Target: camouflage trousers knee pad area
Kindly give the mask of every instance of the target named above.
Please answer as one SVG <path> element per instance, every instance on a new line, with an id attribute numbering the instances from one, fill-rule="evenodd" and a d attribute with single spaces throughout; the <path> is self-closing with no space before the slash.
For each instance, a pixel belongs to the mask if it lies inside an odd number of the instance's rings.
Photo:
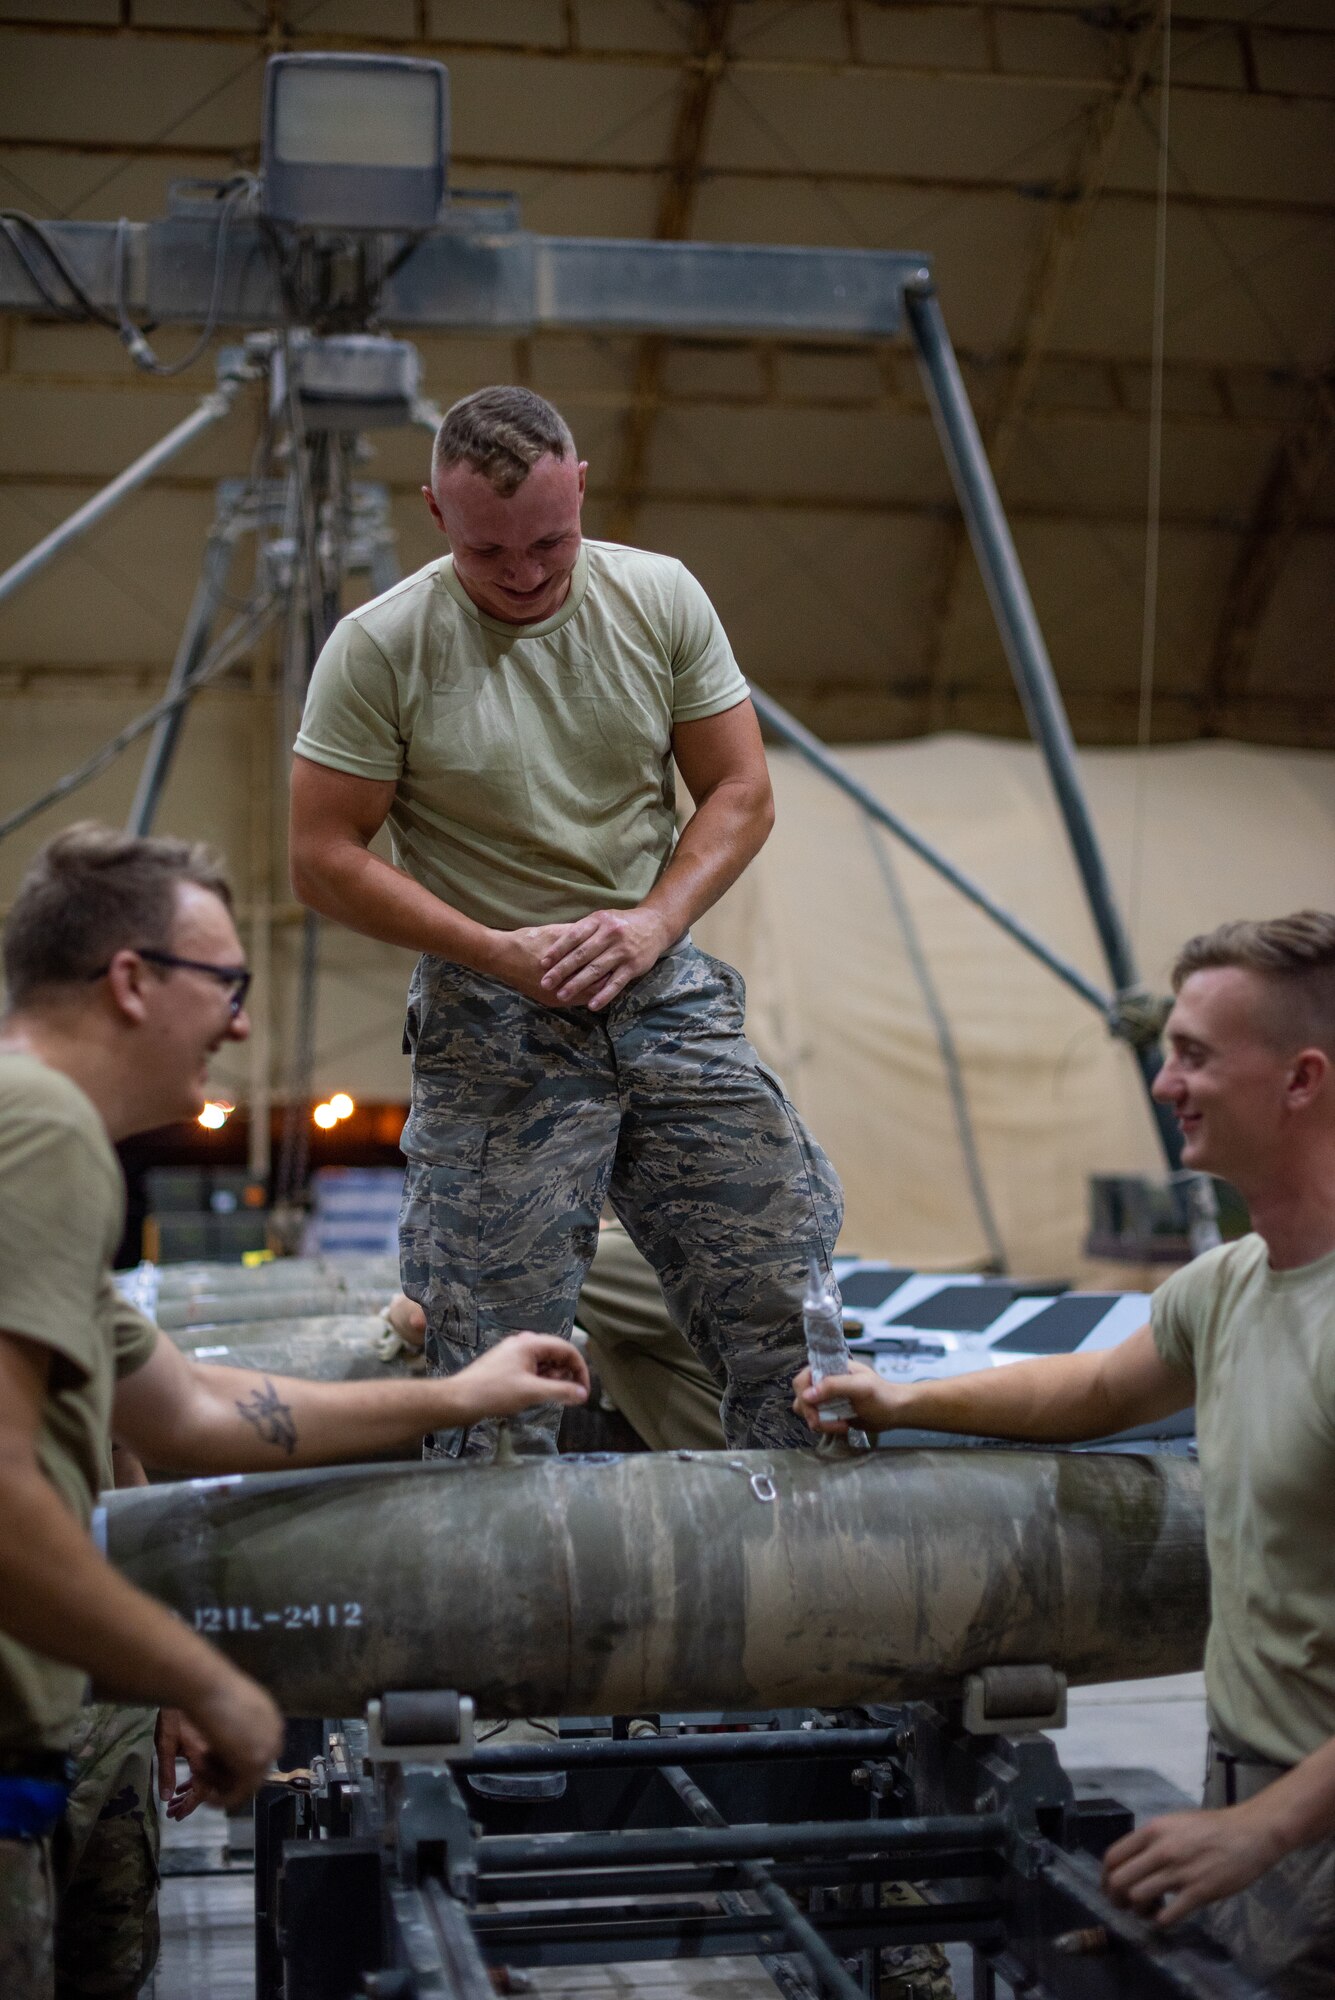
<path id="1" fill-rule="evenodd" d="M 158 1818 L 153 1793 L 154 1732 L 158 1710 L 96 1702 L 82 1709 L 70 1747 L 76 1773 L 65 1813 L 54 1834 L 52 1851 L 57 1895 L 55 1958 L 57 2000 L 107 1999 L 137 1994 L 152 1972 L 158 1953 Z"/>
<path id="2" fill-rule="evenodd" d="M 402 1282 L 427 1313 L 427 1356 L 434 1370 L 452 1373 L 509 1332 L 525 1328 L 568 1336 L 606 1202 L 658 1274 L 671 1318 L 724 1388 L 722 1418 L 729 1445 L 758 1448 L 808 1444 L 812 1435 L 791 1410 L 791 1379 L 805 1361 L 800 1305 L 809 1257 L 827 1268 L 842 1219 L 842 1192 L 829 1161 L 744 1035 L 744 983 L 733 969 L 682 941 L 602 1013 L 545 1007 L 484 976 L 427 956 L 419 962 L 410 991 L 404 1049 L 413 1056 L 412 1110 L 401 1142 L 408 1161 L 400 1229 Z M 560 1413 L 553 1408 L 527 1414 L 513 1426 L 520 1451 L 552 1452 Z M 494 1424 L 429 1439 L 427 1456 L 485 1455 L 494 1447 Z"/>
<path id="3" fill-rule="evenodd" d="M 1245 1972 L 1279 2000 L 1327 2000 L 1335 1991 L 1335 1838 L 1328 1837 L 1288 1853 L 1246 1889 L 1205 1907 L 1197 1920 Z M 1246 1802 L 1284 1774 L 1286 1768 L 1248 1752 L 1239 1757 L 1227 1754 L 1212 1732 L 1209 1745 L 1203 1806 L 1209 1810 Z"/>
<path id="4" fill-rule="evenodd" d="M 1335 1840 L 1327 1839 L 1287 1854 L 1247 1889 L 1207 1906 L 1196 1920 L 1246 1973 L 1277 2000 L 1328 2000 L 1335 1991 Z"/>
<path id="5" fill-rule="evenodd" d="M 0 1839 L 0 1992 L 9 2000 L 51 2000 L 54 1993 L 53 1945 L 55 1901 L 49 1838 L 43 1839 Z"/>
<path id="6" fill-rule="evenodd" d="M 0 1996 L 13 2000 L 130 2000 L 150 1977 L 157 1959 L 158 1824 L 152 1789 L 155 1710 L 99 1702 L 81 1709 L 68 1748 L 74 1778 L 64 1812 L 49 1836 L 39 1840 L 0 1840 Z"/>

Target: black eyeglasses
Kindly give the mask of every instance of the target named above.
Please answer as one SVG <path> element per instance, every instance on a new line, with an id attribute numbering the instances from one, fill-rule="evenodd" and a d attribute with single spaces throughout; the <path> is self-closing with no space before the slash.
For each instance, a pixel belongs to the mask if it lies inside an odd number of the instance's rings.
<path id="1" fill-rule="evenodd" d="M 237 1018 L 243 1009 L 253 975 L 248 968 L 223 966 L 208 962 L 199 961 L 148 948 L 133 948 L 143 960 L 162 967 L 194 970 L 211 977 L 229 990 L 229 1005 L 232 1018 Z M 89 984 L 105 976 L 110 968 L 110 963 L 89 976 Z"/>

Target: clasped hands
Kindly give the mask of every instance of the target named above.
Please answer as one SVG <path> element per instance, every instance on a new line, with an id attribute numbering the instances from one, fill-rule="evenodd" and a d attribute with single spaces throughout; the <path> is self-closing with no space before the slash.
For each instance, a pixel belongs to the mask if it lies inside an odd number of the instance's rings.
<path id="1" fill-rule="evenodd" d="M 650 969 L 674 941 L 677 934 L 660 912 L 644 904 L 631 909 L 602 909 L 576 921 L 524 927 L 514 931 L 496 933 L 497 946 L 490 970 L 526 997 L 556 1008 L 583 1006 L 597 1012 L 605 1008 L 633 981 Z"/>

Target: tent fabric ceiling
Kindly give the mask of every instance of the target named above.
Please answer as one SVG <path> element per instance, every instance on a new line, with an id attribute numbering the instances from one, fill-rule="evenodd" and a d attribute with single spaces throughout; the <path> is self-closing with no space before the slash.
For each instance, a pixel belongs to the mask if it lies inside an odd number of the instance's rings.
<path id="1" fill-rule="evenodd" d="M 255 165 L 263 60 L 277 49 L 372 48 L 438 56 L 451 66 L 453 182 L 515 191 L 526 227 L 543 232 L 916 248 L 930 254 L 1078 739 L 1092 744 L 1136 741 L 1139 713 L 1163 4 L 1072 6 L 1053 0 L 732 0 L 7 0 L 0 7 L 0 179 L 4 204 L 44 216 L 160 215 L 171 179 Z M 588 526 L 680 554 L 715 597 L 746 670 L 830 741 L 901 738 L 950 728 L 1017 736 L 1024 728 L 907 349 L 902 344 L 664 341 L 565 335 L 516 340 L 422 338 L 427 388 L 441 404 L 489 379 L 523 379 L 561 403 L 591 464 Z M 1159 742 L 1219 735 L 1278 745 L 1335 747 L 1329 652 L 1335 606 L 1335 17 L 1323 0 L 1189 0 L 1171 14 L 1161 565 L 1151 733 Z M 13 602 L 0 629 L 0 695 L 158 690 L 189 601 L 217 478 L 245 471 L 259 412 L 249 403 Z M 0 565 L 9 561 L 181 416 L 213 378 L 209 363 L 168 384 L 140 377 L 106 330 L 13 319 L 0 323 Z M 420 500 L 422 434 L 378 433 L 370 474 L 389 483 L 405 568 L 436 552 Z"/>

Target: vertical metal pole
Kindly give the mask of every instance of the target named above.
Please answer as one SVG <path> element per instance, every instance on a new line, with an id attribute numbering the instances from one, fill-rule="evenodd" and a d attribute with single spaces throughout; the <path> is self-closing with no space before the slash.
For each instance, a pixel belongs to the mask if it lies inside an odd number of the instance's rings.
<path id="1" fill-rule="evenodd" d="M 306 911 L 302 920 L 301 949 L 297 980 L 291 1077 L 285 1114 L 276 1190 L 276 1205 L 287 1211 L 298 1211 L 304 1193 L 309 1165 L 311 1082 L 314 1067 L 315 1001 L 318 977 L 320 918 L 312 911 Z"/>
<path id="2" fill-rule="evenodd" d="M 353 487 L 354 503 L 360 494 L 361 531 L 369 543 L 369 572 L 373 594 L 378 596 L 395 585 L 401 577 L 397 548 L 387 494 L 383 487 Z"/>
<path id="3" fill-rule="evenodd" d="M 935 290 L 930 284 L 905 289 L 905 309 L 933 416 L 995 618 L 1032 735 L 1043 753 L 1116 993 L 1120 994 L 1140 984 L 1132 947 L 1118 911 L 1076 763 L 1075 746 L 1045 644 Z M 1170 1169 L 1180 1166 L 1180 1137 L 1173 1116 L 1150 1097 L 1151 1110 Z M 1155 1047 L 1134 1049 L 1148 1095 L 1162 1062 Z"/>
<path id="4" fill-rule="evenodd" d="M 220 495 L 218 510 L 205 550 L 201 572 L 165 692 L 173 696 L 189 686 L 207 650 L 212 622 L 226 585 L 241 521 L 233 498 Z M 142 837 L 151 831 L 186 715 L 185 705 L 162 717 L 153 730 L 125 830 Z"/>
<path id="5" fill-rule="evenodd" d="M 298 398 L 289 394 L 293 512 L 299 523 L 300 584 L 293 567 L 293 615 L 284 673 L 284 698 L 299 711 L 315 661 L 339 616 L 355 437 L 351 435 L 316 440 L 316 449 L 308 454 L 308 441 L 297 430 L 301 420 Z M 320 917 L 310 909 L 304 913 L 291 1081 L 285 1115 L 276 1197 L 289 1227 L 304 1193 L 309 1164 L 309 1127 L 314 1064 L 320 930 Z"/>
<path id="6" fill-rule="evenodd" d="M 300 958 L 296 970 L 291 1050 L 279 1157 L 274 1190 L 274 1208 L 281 1212 L 281 1228 L 290 1235 L 294 1232 L 309 1165 L 309 1121 L 314 1043 L 314 1026 L 319 946 L 319 917 L 308 909 L 302 917 Z M 309 596 L 311 581 L 307 566 L 294 559 L 291 583 L 291 602 L 283 664 L 282 712 L 289 721 L 305 688 L 313 660 L 310 647 L 312 617 Z M 288 743 L 291 739 L 290 728 L 284 731 Z M 296 1249 L 295 1241 L 285 1247 Z"/>
<path id="7" fill-rule="evenodd" d="M 251 912 L 249 961 L 253 977 L 251 1010 L 248 1171 L 253 1181 L 267 1183 L 271 1167 L 272 957 L 273 790 L 274 764 L 267 649 L 259 649 L 252 660 L 250 827 L 250 882 Z"/>

